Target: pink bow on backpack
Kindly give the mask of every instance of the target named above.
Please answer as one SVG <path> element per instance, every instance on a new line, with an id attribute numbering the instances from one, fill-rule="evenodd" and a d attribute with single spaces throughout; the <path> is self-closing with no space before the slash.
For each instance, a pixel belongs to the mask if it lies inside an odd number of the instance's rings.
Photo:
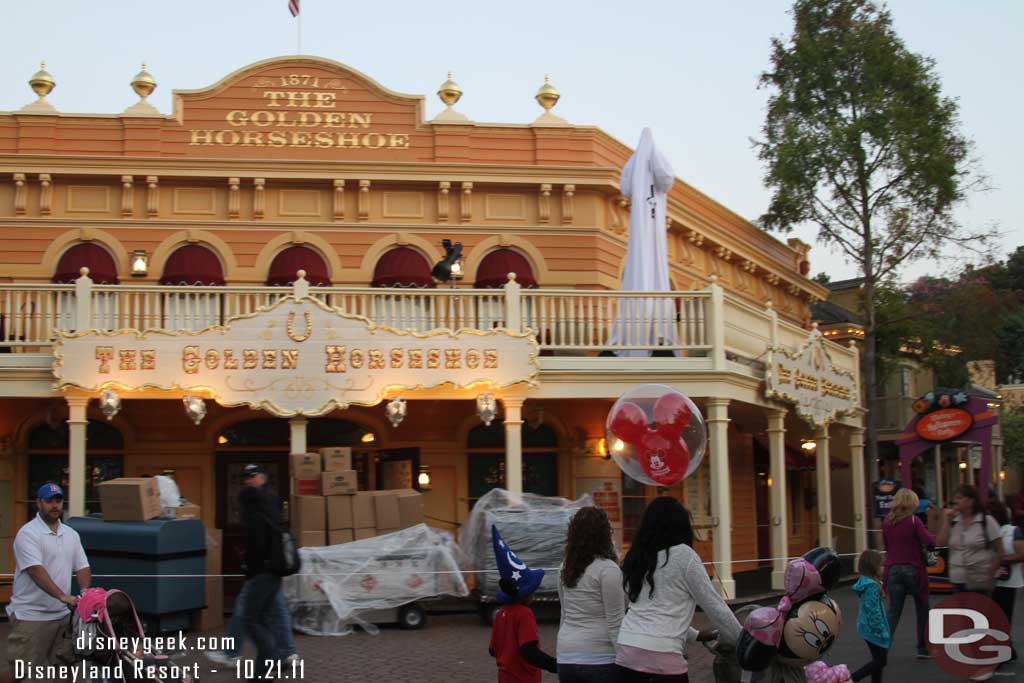
<path id="1" fill-rule="evenodd" d="M 106 608 L 106 590 L 98 587 L 94 587 L 86 590 L 82 593 L 77 604 L 76 609 L 78 616 L 86 623 L 103 620 Z"/>
<path id="2" fill-rule="evenodd" d="M 804 667 L 804 672 L 807 683 L 840 683 L 850 680 L 851 675 L 846 664 L 841 664 L 830 667 L 823 661 L 819 660 L 809 664 Z"/>
<path id="3" fill-rule="evenodd" d="M 758 609 L 751 613 L 744 627 L 755 639 L 764 644 L 777 647 L 781 641 L 785 617 L 795 604 L 824 591 L 820 574 L 814 565 L 801 557 L 788 563 L 784 576 L 784 594 L 776 608 L 767 607 Z"/>

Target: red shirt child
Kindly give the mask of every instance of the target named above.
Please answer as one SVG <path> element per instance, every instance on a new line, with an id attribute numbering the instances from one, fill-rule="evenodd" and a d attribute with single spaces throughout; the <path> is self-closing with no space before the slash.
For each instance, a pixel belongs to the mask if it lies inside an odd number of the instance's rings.
<path id="1" fill-rule="evenodd" d="M 498 668 L 498 683 L 541 683 L 541 669 L 557 674 L 557 664 L 555 659 L 539 649 L 539 635 L 534 613 L 528 606 L 544 574 L 543 570 L 528 568 L 504 542 L 496 528 L 492 525 L 492 537 L 498 569 L 502 577 L 499 582 L 497 601 L 503 605 L 495 615 L 489 647 L 489 652 L 496 660 Z"/>

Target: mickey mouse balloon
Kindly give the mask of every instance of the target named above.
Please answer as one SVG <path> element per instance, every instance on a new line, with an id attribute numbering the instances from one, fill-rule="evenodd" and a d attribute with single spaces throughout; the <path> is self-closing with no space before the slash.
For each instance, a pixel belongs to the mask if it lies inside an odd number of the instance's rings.
<path id="1" fill-rule="evenodd" d="M 677 483 L 696 470 L 703 458 L 706 445 L 706 430 L 704 421 L 696 405 L 682 393 L 664 385 L 648 384 L 633 388 L 617 400 L 608 415 L 606 422 L 606 439 L 608 450 L 623 472 L 636 481 L 656 486 L 670 486 Z"/>

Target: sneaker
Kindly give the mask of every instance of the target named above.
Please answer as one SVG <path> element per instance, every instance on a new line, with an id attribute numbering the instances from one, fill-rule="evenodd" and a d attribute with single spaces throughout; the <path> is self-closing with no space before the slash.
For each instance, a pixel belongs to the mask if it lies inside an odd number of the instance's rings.
<path id="1" fill-rule="evenodd" d="M 301 662 L 301 658 L 299 657 L 297 653 L 293 653 L 284 659 L 284 663 L 291 665 L 291 664 Z"/>
<path id="2" fill-rule="evenodd" d="M 210 660 L 216 663 L 227 666 L 234 666 L 239 660 L 239 656 L 230 653 L 226 651 L 220 651 L 212 650 L 205 652 L 205 656 Z"/>

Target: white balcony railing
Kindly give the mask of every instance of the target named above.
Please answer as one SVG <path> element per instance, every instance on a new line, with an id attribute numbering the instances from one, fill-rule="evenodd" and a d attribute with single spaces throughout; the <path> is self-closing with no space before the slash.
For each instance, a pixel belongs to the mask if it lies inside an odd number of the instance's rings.
<path id="1" fill-rule="evenodd" d="M 806 338 L 807 330 L 783 321 L 770 309 L 760 308 L 728 294 L 714 282 L 706 290 L 661 293 L 558 289 L 522 289 L 512 280 L 502 289 L 406 289 L 355 287 L 311 287 L 301 278 L 294 287 L 226 286 L 94 285 L 86 273 L 72 285 L 0 283 L 0 352 L 48 352 L 57 331 L 138 329 L 199 330 L 254 311 L 290 294 L 313 296 L 339 311 L 362 316 L 379 325 L 413 331 L 508 328 L 517 331 L 534 330 L 542 351 L 560 355 L 595 356 L 623 350 L 658 350 L 669 356 L 707 357 L 711 369 L 724 370 L 729 359 L 740 359 L 754 368 L 772 342 L 796 349 Z M 836 365 L 855 371 L 857 362 L 855 351 L 826 341 Z"/>

